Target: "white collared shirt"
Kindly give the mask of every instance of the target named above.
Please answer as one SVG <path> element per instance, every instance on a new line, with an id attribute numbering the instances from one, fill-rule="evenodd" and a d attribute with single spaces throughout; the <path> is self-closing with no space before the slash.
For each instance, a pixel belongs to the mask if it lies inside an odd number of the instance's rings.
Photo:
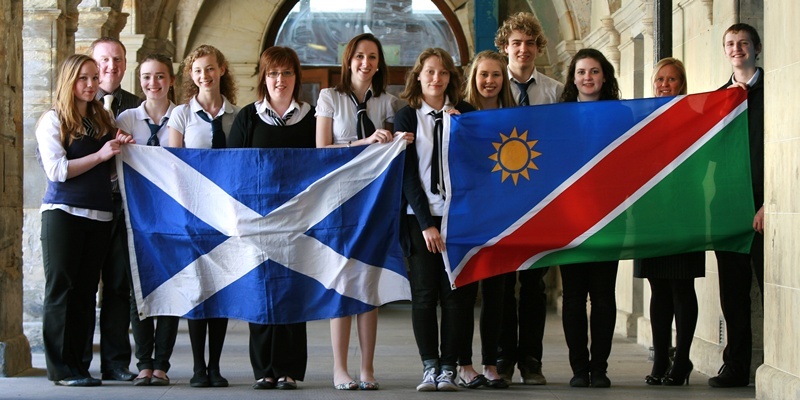
<path id="1" fill-rule="evenodd" d="M 283 115 L 281 115 L 282 119 L 287 114 L 293 110 L 296 110 L 289 119 L 284 122 L 286 126 L 294 125 L 302 120 L 310 110 L 310 105 L 306 103 L 299 104 L 293 99 L 289 107 Z M 267 110 L 271 111 L 277 115 L 276 111 L 265 98 L 254 103 L 256 109 L 256 113 L 264 123 L 275 126 L 276 123 Z"/>
<path id="2" fill-rule="evenodd" d="M 167 111 L 160 121 L 152 121 L 146 111 L 144 102 L 136 108 L 123 111 L 117 119 L 117 127 L 132 135 L 137 144 L 146 145 L 151 135 L 151 132 L 148 124 L 162 125 L 157 134 L 161 146 L 167 146 L 169 142 L 169 133 L 167 124 L 165 122 L 177 106 L 171 102 L 171 100 Z"/>
<path id="3" fill-rule="evenodd" d="M 753 86 L 757 82 L 759 77 L 761 73 L 761 70 L 757 68 L 756 71 L 752 77 L 746 83 L 747 87 L 749 88 Z M 736 83 L 735 74 L 732 74 L 731 78 L 731 82 Z"/>
<path id="4" fill-rule="evenodd" d="M 35 133 L 41 164 L 48 180 L 55 182 L 65 182 L 67 178 L 69 161 L 60 136 L 60 121 L 55 110 L 49 110 L 41 118 L 36 127 Z M 114 215 L 110 212 L 88 209 L 59 204 L 43 203 L 40 208 L 40 212 L 48 210 L 58 209 L 72 215 L 99 221 L 111 221 Z"/>
<path id="5" fill-rule="evenodd" d="M 210 123 L 200 118 L 197 114 L 198 111 L 202 111 L 212 120 L 221 115 L 223 129 L 225 133 L 226 140 L 230 132 L 233 122 L 239 109 L 222 96 L 223 100 L 223 105 L 216 116 L 212 116 L 203 109 L 194 97 L 186 104 L 179 105 L 173 110 L 167 126 L 176 130 L 184 135 L 184 146 L 187 148 L 204 148 L 208 149 L 212 148 L 212 141 L 213 135 Z"/>
<path id="6" fill-rule="evenodd" d="M 526 82 L 531 82 L 527 89 L 528 97 L 530 105 L 550 104 L 558 102 L 563 92 L 564 88 L 563 84 L 548 76 L 540 73 L 535 67 L 533 72 Z M 508 68 L 508 76 L 510 80 L 510 87 L 512 96 L 516 103 L 519 99 L 520 90 L 515 83 L 524 83 L 516 80 Z"/>
<path id="7" fill-rule="evenodd" d="M 423 100 L 421 107 L 416 110 L 417 124 L 417 131 L 415 137 L 415 144 L 417 152 L 420 178 L 421 183 L 427 197 L 430 209 L 431 215 L 436 216 L 443 216 L 445 201 L 440 194 L 433 194 L 430 189 L 431 181 L 432 157 L 434 145 L 434 131 L 435 119 L 429 113 L 436 110 Z M 443 156 L 440 162 L 447 163 L 447 149 L 449 148 L 450 126 L 450 115 L 446 112 L 443 115 L 443 129 L 442 152 Z M 446 96 L 444 108 L 441 110 L 446 111 L 455 107 Z M 415 214 L 409 205 L 407 209 L 407 214 Z"/>
<path id="8" fill-rule="evenodd" d="M 356 106 L 348 94 L 339 92 L 332 88 L 321 89 L 317 103 L 315 116 L 327 117 L 332 119 L 333 139 L 333 144 L 343 144 L 357 140 L 357 129 Z M 367 102 L 367 115 L 377 129 L 383 129 L 386 123 L 392 124 L 396 110 L 400 107 L 397 97 L 385 92 L 377 97 L 373 96 Z M 372 131 L 364 135 L 366 136 L 373 135 Z"/>

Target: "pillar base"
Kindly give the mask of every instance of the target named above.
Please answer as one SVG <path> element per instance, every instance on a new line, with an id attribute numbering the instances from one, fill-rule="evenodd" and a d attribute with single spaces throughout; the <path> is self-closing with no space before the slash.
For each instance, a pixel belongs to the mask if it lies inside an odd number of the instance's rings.
<path id="1" fill-rule="evenodd" d="M 27 338 L 21 334 L 0 342 L 0 377 L 7 377 L 16 375 L 32 367 L 31 352 Z"/>
<path id="2" fill-rule="evenodd" d="M 800 377 L 782 371 L 763 363 L 757 370 L 756 375 L 756 398 L 761 400 L 778 399 L 800 399 Z"/>

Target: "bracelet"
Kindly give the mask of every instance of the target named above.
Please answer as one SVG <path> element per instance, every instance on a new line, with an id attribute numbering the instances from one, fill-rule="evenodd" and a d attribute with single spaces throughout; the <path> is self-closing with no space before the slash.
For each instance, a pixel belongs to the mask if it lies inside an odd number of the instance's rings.
<path id="1" fill-rule="evenodd" d="M 347 144 L 348 149 L 350 146 L 351 148 L 352 142 L 352 141 L 349 141 Z"/>

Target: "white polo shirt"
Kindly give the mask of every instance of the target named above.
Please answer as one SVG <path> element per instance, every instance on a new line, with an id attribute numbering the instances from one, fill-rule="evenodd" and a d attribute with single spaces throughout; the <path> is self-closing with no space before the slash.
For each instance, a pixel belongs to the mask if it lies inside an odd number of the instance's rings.
<path id="1" fill-rule="evenodd" d="M 145 109 L 145 103 L 143 103 L 136 108 L 123 111 L 117 119 L 117 127 L 132 135 L 137 144 L 142 145 L 146 145 L 151 135 L 151 132 L 148 124 L 156 124 L 161 126 L 157 133 L 158 138 L 161 146 L 167 146 L 169 142 L 169 134 L 168 127 L 166 122 L 173 111 L 177 106 L 171 102 L 166 113 L 160 121 L 155 122 L 151 120 Z"/>
<path id="2" fill-rule="evenodd" d="M 343 144 L 357 140 L 357 129 L 356 106 L 348 94 L 339 92 L 332 88 L 321 89 L 316 106 L 316 116 L 331 118 L 333 130 L 333 144 Z M 392 124 L 396 110 L 400 108 L 398 98 L 385 92 L 377 97 L 371 97 L 367 102 L 367 115 L 377 129 L 382 129 L 386 123 Z M 364 136 L 370 136 L 374 132 L 368 132 Z"/>
<path id="3" fill-rule="evenodd" d="M 184 144 L 186 148 L 212 148 L 212 133 L 211 124 L 200 118 L 197 114 L 198 111 L 204 112 L 212 120 L 221 115 L 223 129 L 227 140 L 234 120 L 240 109 L 231 103 L 223 96 L 224 103 L 216 117 L 206 113 L 194 97 L 190 100 L 188 104 L 179 105 L 173 110 L 167 126 L 176 130 L 184 135 Z"/>

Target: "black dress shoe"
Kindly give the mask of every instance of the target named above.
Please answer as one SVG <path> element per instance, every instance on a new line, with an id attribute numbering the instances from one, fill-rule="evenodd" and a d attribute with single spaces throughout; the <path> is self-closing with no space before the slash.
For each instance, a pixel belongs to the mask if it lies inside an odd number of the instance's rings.
<path id="1" fill-rule="evenodd" d="M 606 371 L 598 371 L 600 370 L 591 372 L 591 387 L 598 388 L 608 388 L 611 386 L 611 382 L 607 375 Z"/>
<path id="2" fill-rule="evenodd" d="M 709 386 L 718 388 L 741 387 L 745 387 L 749 385 L 749 373 L 739 373 L 733 368 L 727 365 L 723 365 L 719 371 L 717 376 L 709 379 L 708 382 Z M 688 385 L 688 378 L 687 383 Z"/>
<path id="3" fill-rule="evenodd" d="M 229 381 L 223 377 L 222 377 L 219 370 L 215 370 L 209 369 L 208 372 L 208 377 L 211 387 L 229 387 Z"/>
<path id="4" fill-rule="evenodd" d="M 648 385 L 661 385 L 662 383 L 663 376 L 646 375 L 645 382 Z"/>
<path id="5" fill-rule="evenodd" d="M 588 372 L 581 372 L 583 373 L 578 373 L 573 376 L 568 384 L 572 387 L 589 387 L 591 382 L 590 376 Z"/>
<path id="6" fill-rule="evenodd" d="M 489 380 L 486 381 L 485 386 L 496 389 L 505 389 L 509 388 L 509 384 L 502 378 L 499 379 Z"/>
<path id="7" fill-rule="evenodd" d="M 91 377 L 70 377 L 65 379 L 53 382 L 56 386 L 84 387 L 102 386 L 102 381 L 98 379 Z"/>
<path id="8" fill-rule="evenodd" d="M 111 370 L 102 373 L 102 379 L 105 380 L 128 381 L 132 381 L 137 375 L 133 373 L 127 368 L 115 368 Z"/>

